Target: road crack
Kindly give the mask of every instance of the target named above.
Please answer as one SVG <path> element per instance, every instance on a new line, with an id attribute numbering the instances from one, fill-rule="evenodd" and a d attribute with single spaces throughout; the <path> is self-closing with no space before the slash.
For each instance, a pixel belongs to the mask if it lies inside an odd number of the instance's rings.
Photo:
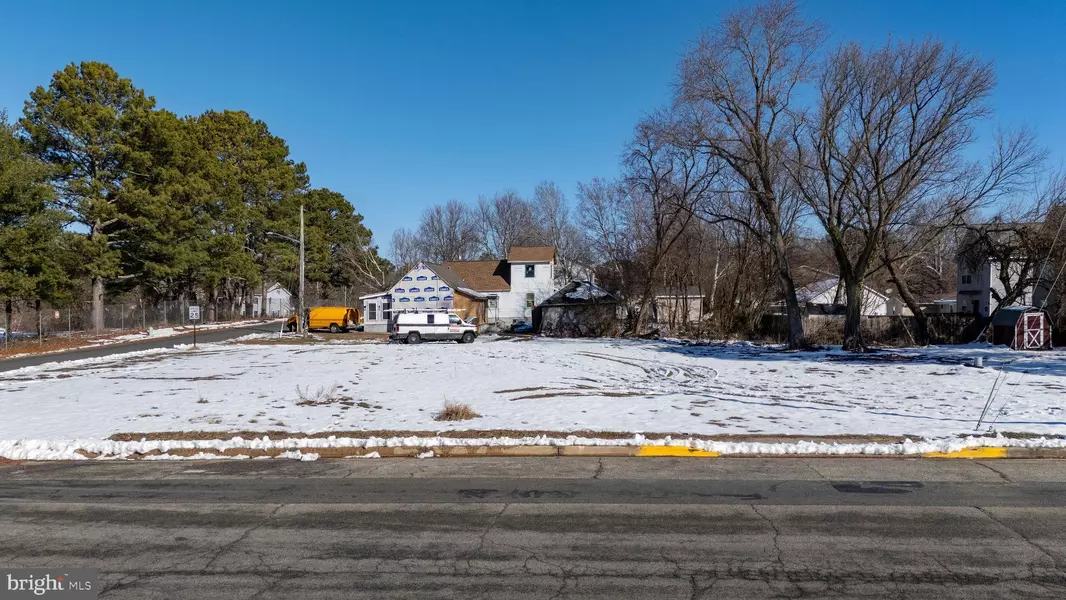
<path id="1" fill-rule="evenodd" d="M 267 515 L 257 523 L 249 528 L 240 536 L 235 540 L 221 547 L 203 567 L 204 570 L 211 568 L 214 563 L 225 553 L 247 539 L 252 533 L 260 528 L 264 525 L 280 511 L 286 504 L 279 504 Z"/>
<path id="2" fill-rule="evenodd" d="M 1017 530 L 1011 527 L 997 518 L 985 509 L 974 505 L 975 509 L 982 513 L 995 523 L 1011 532 L 1018 537 L 1037 550 L 1051 561 L 1051 565 L 1058 570 L 1062 569 L 1056 557 L 1042 546 Z"/>
<path id="3" fill-rule="evenodd" d="M 988 469 L 995 473 L 1004 481 L 1009 483 L 1013 483 L 1011 479 L 1005 474 L 997 469 L 986 463 L 981 461 L 974 461 L 979 465 Z"/>
<path id="4" fill-rule="evenodd" d="M 780 531 L 771 518 L 761 512 L 755 504 L 749 504 L 750 508 L 759 516 L 766 521 L 768 525 L 772 528 L 774 534 L 772 539 L 772 543 L 776 553 L 775 563 L 783 572 L 785 569 L 782 556 L 783 554 L 779 543 Z"/>

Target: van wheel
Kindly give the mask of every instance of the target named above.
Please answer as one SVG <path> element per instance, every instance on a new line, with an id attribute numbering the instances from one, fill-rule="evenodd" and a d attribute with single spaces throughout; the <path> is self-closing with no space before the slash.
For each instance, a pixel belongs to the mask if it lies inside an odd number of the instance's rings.
<path id="1" fill-rule="evenodd" d="M 460 343 L 464 343 L 468 344 L 473 342 L 475 338 L 474 334 L 471 332 L 467 332 L 463 334 Z"/>
<path id="2" fill-rule="evenodd" d="M 335 323 L 330 323 L 329 328 L 330 333 L 336 334 L 341 332 L 341 328 Z"/>
<path id="3" fill-rule="evenodd" d="M 407 336 L 406 343 L 411 344 L 416 344 L 420 343 L 421 339 L 419 332 L 410 332 Z"/>

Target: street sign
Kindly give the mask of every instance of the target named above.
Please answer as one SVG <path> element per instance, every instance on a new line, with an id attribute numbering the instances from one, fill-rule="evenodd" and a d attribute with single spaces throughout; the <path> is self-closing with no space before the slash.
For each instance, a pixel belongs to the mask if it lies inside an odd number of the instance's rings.
<path id="1" fill-rule="evenodd" d="M 188 305 L 189 316 L 188 317 L 190 321 L 196 321 L 200 320 L 200 307 L 197 305 Z"/>

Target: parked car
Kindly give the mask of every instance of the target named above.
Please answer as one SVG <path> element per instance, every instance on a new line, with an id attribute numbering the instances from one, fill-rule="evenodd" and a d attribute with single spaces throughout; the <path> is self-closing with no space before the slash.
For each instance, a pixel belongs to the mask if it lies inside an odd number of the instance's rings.
<path id="1" fill-rule="evenodd" d="M 424 340 L 454 340 L 460 343 L 472 343 L 477 336 L 477 326 L 462 319 L 454 313 L 441 311 L 437 312 L 403 313 L 397 315 L 393 332 L 389 339 L 403 341 L 410 344 L 416 344 Z"/>
<path id="2" fill-rule="evenodd" d="M 345 307 L 316 307 L 309 310 L 306 320 L 309 330 L 323 330 L 328 329 L 332 334 L 351 330 L 356 328 L 359 322 L 359 311 L 353 308 Z M 291 331 L 297 331 L 297 325 L 295 314 L 286 321 L 286 330 Z"/>
<path id="3" fill-rule="evenodd" d="M 513 333 L 524 334 L 533 333 L 533 327 L 528 321 L 524 320 L 517 320 L 509 327 L 509 331 Z"/>
<path id="4" fill-rule="evenodd" d="M 36 339 L 38 335 L 34 332 L 24 332 L 12 331 L 10 334 L 10 340 L 27 339 Z M 5 328 L 0 327 L 0 343 L 2 343 L 8 336 L 7 332 Z"/>

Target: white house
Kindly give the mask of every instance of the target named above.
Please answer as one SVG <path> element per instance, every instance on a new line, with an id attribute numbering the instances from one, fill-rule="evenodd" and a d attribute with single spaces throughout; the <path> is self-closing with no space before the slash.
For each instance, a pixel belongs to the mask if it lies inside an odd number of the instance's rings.
<path id="1" fill-rule="evenodd" d="M 1006 291 L 1003 281 L 1004 277 L 1012 287 L 1017 286 L 1021 276 L 1021 261 L 1011 261 L 1007 267 L 1008 273 L 1003 272 L 1004 266 L 997 261 L 993 261 L 986 258 L 974 261 L 959 254 L 957 265 L 956 311 L 988 318 L 1000 305 L 996 298 L 1005 296 Z M 1048 293 L 1047 286 L 1027 286 L 1012 304 L 1041 306 Z"/>
<path id="2" fill-rule="evenodd" d="M 555 280 L 555 249 L 551 247 L 513 247 L 506 260 L 448 261 L 441 263 L 420 263 L 387 290 L 361 297 L 363 308 L 364 329 L 368 331 L 385 331 L 392 315 L 397 312 L 437 309 L 461 310 L 463 318 L 474 317 L 479 324 L 493 324 L 508 325 L 518 320 L 532 321 L 532 308 L 557 291 Z"/>
<path id="3" fill-rule="evenodd" d="M 267 298 L 266 317 L 281 317 L 291 315 L 293 303 L 292 294 L 277 282 L 267 288 L 266 294 Z M 262 304 L 262 294 L 254 295 L 254 300 L 252 304 L 252 315 L 258 317 Z"/>
<path id="4" fill-rule="evenodd" d="M 810 309 L 846 304 L 846 293 L 841 281 L 834 278 L 815 282 L 797 290 L 797 297 L 800 303 L 808 304 Z M 868 286 L 863 285 L 862 316 L 890 315 L 901 314 L 902 309 L 900 303 L 877 291 Z"/>

